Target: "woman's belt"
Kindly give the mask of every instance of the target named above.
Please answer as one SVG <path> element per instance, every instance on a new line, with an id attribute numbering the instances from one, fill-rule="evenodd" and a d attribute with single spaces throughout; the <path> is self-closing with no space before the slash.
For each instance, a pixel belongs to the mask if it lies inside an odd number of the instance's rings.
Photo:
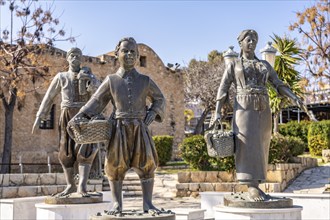
<path id="1" fill-rule="evenodd" d="M 253 94 L 260 95 L 268 95 L 268 92 L 266 88 L 245 88 L 243 89 L 237 89 L 237 95 L 249 95 Z"/>

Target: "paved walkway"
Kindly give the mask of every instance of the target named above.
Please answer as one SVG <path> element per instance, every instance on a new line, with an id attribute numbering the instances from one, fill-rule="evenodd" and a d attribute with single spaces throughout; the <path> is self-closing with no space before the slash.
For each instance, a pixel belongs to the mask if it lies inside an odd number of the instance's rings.
<path id="1" fill-rule="evenodd" d="M 176 196 L 176 192 L 177 174 L 161 174 L 157 173 L 155 177 L 154 191 L 153 196 L 153 202 L 156 207 L 161 208 L 167 209 L 186 208 L 200 208 L 200 197 L 194 198 L 190 197 L 180 198 L 174 197 Z M 309 193 L 322 194 L 326 187 L 326 184 L 330 184 L 330 163 L 326 164 L 326 165 L 313 168 L 303 171 L 287 188 L 284 192 L 287 193 Z M 142 210 L 142 195 L 134 198 L 124 198 L 123 204 L 125 209 L 131 209 Z"/>
<path id="2" fill-rule="evenodd" d="M 330 163 L 327 163 L 327 164 L 313 168 L 308 169 L 304 171 L 286 188 L 284 192 L 289 193 L 314 193 L 318 194 L 323 193 L 326 188 L 326 184 L 330 184 Z"/>
<path id="3" fill-rule="evenodd" d="M 178 183 L 177 178 L 177 174 L 165 174 L 155 173 L 155 179 L 153 197 L 153 204 L 158 208 L 163 208 L 167 210 L 186 208 L 190 208 L 191 209 L 195 208 L 200 209 L 200 198 L 187 197 L 183 198 L 176 198 L 176 184 Z M 125 210 L 129 209 L 142 210 L 142 196 L 133 197 L 127 198 L 124 197 L 123 204 Z"/>

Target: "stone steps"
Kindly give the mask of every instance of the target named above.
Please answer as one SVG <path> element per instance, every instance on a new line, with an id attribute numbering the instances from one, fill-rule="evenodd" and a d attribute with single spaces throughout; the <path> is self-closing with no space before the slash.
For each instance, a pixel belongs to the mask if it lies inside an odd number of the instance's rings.
<path id="1" fill-rule="evenodd" d="M 66 184 L 64 185 L 42 185 L 38 186 L 34 185 L 30 186 L 12 186 L 2 187 L 0 188 L 0 192 L 1 198 L 14 198 L 27 197 L 42 196 L 46 196 L 54 194 L 61 192 L 66 188 Z M 87 191 L 90 192 L 96 192 L 94 191 L 101 192 L 102 190 L 102 185 L 89 185 L 88 183 L 87 187 Z"/>
<path id="2" fill-rule="evenodd" d="M 140 186 L 130 185 L 123 185 L 122 190 L 125 191 L 129 192 L 130 191 L 141 191 L 141 186 L 139 185 Z"/>
<path id="3" fill-rule="evenodd" d="M 124 197 L 130 197 L 141 196 L 142 194 L 142 192 L 140 180 L 138 176 L 135 172 L 130 170 L 131 171 L 128 171 L 123 182 L 123 187 L 122 189 L 124 193 Z M 102 190 L 105 191 L 110 191 L 110 188 L 109 183 L 107 177 L 104 177 L 103 179 L 102 186 Z"/>
<path id="4" fill-rule="evenodd" d="M 133 180 L 125 180 L 123 181 L 123 185 L 129 185 L 140 186 L 141 184 L 140 180 L 139 179 L 137 180 L 131 179 Z"/>
<path id="5" fill-rule="evenodd" d="M 66 185 L 65 177 L 63 173 L 37 173 L 39 174 L 32 173 L 30 174 L 27 173 L 23 174 L 0 174 L 0 198 L 16 198 L 25 197 L 46 196 L 54 194 L 61 192 L 65 189 Z M 102 191 L 102 180 L 96 179 L 90 179 L 87 183 L 87 191 L 93 192 L 96 191 Z"/>
<path id="6" fill-rule="evenodd" d="M 1 195 L 2 193 L 2 198 L 7 198 L 26 197 L 32 197 L 37 196 L 50 195 L 61 192 L 65 189 L 66 185 L 44 185 L 42 186 L 13 186 L 3 187 L 2 190 Z"/>
<path id="7" fill-rule="evenodd" d="M 141 197 L 142 195 L 142 191 L 124 191 L 123 196 L 126 197 Z"/>

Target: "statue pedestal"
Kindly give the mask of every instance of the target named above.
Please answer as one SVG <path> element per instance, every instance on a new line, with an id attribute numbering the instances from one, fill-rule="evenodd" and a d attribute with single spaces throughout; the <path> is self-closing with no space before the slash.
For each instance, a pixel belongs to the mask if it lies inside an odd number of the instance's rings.
<path id="1" fill-rule="evenodd" d="M 0 199 L 0 219 L 13 220 L 34 219 L 36 219 L 36 215 L 35 204 L 43 202 L 45 200 L 45 196 L 41 196 L 43 197 L 28 197 L 18 198 L 4 199 Z"/>
<path id="2" fill-rule="evenodd" d="M 223 205 L 219 206 L 216 206 L 212 209 L 214 209 L 214 216 L 215 220 L 220 220 L 224 219 L 231 220 L 258 220 L 262 219 L 283 220 L 301 220 L 301 216 L 302 208 L 301 206 L 293 206 L 289 208 L 275 208 L 267 209 L 245 208 L 241 208 L 222 206 Z"/>
<path id="3" fill-rule="evenodd" d="M 88 197 L 84 197 L 80 194 L 76 193 L 72 193 L 66 196 L 61 197 L 51 196 L 46 197 L 45 202 L 47 204 L 57 204 L 55 205 L 64 204 L 69 204 L 67 205 L 76 204 L 82 204 L 99 203 L 103 201 L 103 194 L 101 193 L 94 192 L 90 192 Z"/>
<path id="4" fill-rule="evenodd" d="M 206 210 L 204 209 L 200 209 L 182 208 L 178 208 L 176 209 L 171 209 L 175 214 L 176 216 L 175 220 L 196 220 L 205 219 L 205 215 L 204 214 Z"/>
<path id="5" fill-rule="evenodd" d="M 267 200 L 261 202 L 251 201 L 250 201 L 248 193 L 244 192 L 245 193 L 236 193 L 224 196 L 224 206 L 230 207 L 241 208 L 262 209 L 285 208 L 289 208 L 293 206 L 293 202 L 292 199 L 281 197 L 273 197 L 269 195 L 267 195 Z"/>
<path id="6" fill-rule="evenodd" d="M 110 202 L 105 202 L 89 204 L 67 204 L 57 205 L 51 204 L 39 203 L 35 205 L 36 209 L 36 219 L 38 220 L 42 220 L 46 219 L 51 220 L 55 220 L 78 219 L 88 219 L 93 215 L 98 212 L 103 212 L 104 210 L 108 210 L 111 206 L 111 202 L 109 201 Z"/>
<path id="7" fill-rule="evenodd" d="M 141 210 L 140 212 L 131 210 L 126 211 L 124 210 L 121 216 L 112 215 L 108 215 L 104 213 L 99 213 L 99 215 L 94 215 L 90 216 L 89 220 L 176 220 L 175 214 L 171 213 L 162 213 L 158 215 L 154 215 L 147 213 L 143 213 Z"/>

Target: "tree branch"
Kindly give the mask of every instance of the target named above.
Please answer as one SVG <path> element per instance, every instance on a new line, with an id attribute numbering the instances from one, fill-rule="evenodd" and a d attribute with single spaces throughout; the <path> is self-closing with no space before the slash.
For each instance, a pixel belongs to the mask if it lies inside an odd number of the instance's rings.
<path id="1" fill-rule="evenodd" d="M 6 99 L 4 93 L 3 95 L 3 91 L 1 91 L 0 94 L 0 98 L 2 101 L 4 107 L 7 112 L 9 108 L 9 105 Z"/>

